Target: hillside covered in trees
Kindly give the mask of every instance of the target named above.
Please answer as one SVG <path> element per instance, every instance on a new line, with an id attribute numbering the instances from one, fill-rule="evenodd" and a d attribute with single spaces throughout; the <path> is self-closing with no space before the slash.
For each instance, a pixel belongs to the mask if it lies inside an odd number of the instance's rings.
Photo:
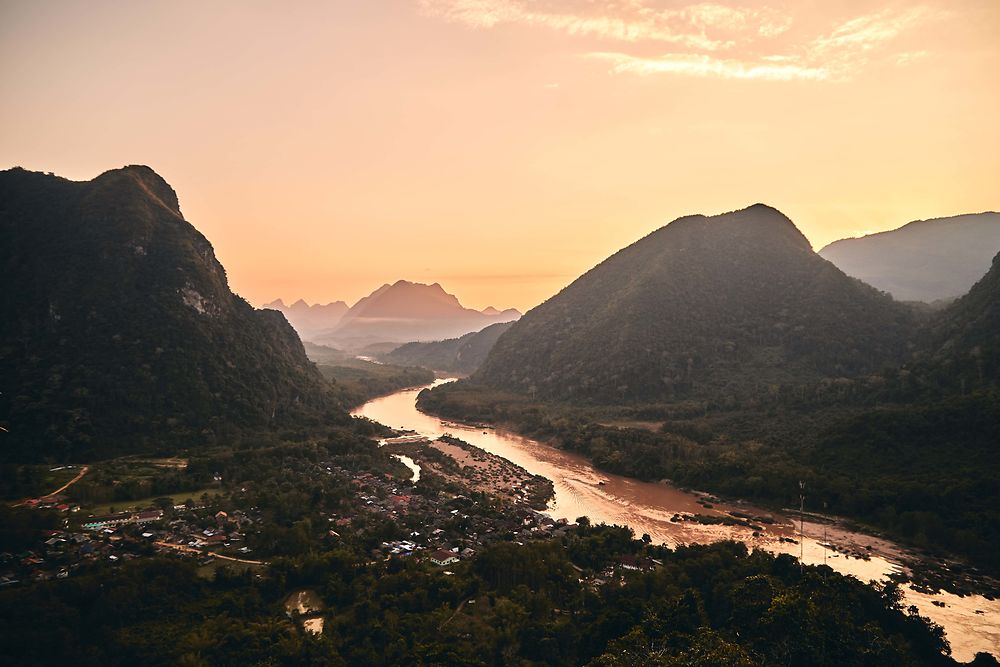
<path id="1" fill-rule="evenodd" d="M 0 617 L 13 640 L 0 647 L 0 659 L 11 664 L 143 665 L 592 665 L 596 667 L 654 666 L 855 665 L 954 665 L 940 631 L 910 610 L 903 610 L 895 584 L 874 588 L 821 566 L 801 568 L 792 557 L 748 552 L 743 544 L 723 543 L 670 550 L 648 546 L 621 527 L 590 526 L 584 521 L 564 538 L 521 545 L 500 543 L 445 571 L 424 561 L 399 557 L 370 562 L 352 541 L 332 550 L 277 560 L 262 578 L 219 570 L 213 579 L 198 578 L 194 565 L 159 559 L 130 563 L 109 577 L 97 574 L 31 588 L 0 591 Z M 314 590 L 328 608 L 321 636 L 301 632 L 283 612 L 288 592 L 305 587 Z M 618 563 L 636 558 L 661 564 L 647 572 L 622 570 Z M 597 586 L 583 582 L 608 569 L 615 581 Z M 997 664 L 984 653 L 975 664 Z M 52 641 L 51 627 L 59 627 L 59 641 Z"/>
<path id="2" fill-rule="evenodd" d="M 522 393 L 539 399 L 580 401 L 593 404 L 705 399 L 723 402 L 750 400 L 826 378 L 855 377 L 904 359 L 908 334 L 917 321 L 913 312 L 817 256 L 793 223 L 776 209 L 759 205 L 714 217 L 692 216 L 678 219 L 612 256 L 526 315 L 501 337 L 471 381 L 490 387 Z"/>
<path id="3" fill-rule="evenodd" d="M 466 334 L 460 337 L 440 341 L 407 343 L 381 356 L 384 361 L 397 364 L 419 366 L 433 370 L 466 375 L 475 372 L 483 362 L 500 336 L 511 327 L 512 322 L 501 322 L 489 326 L 479 331 Z"/>
<path id="4" fill-rule="evenodd" d="M 306 357 L 300 340 L 279 312 L 256 310 L 229 289 L 225 272 L 207 239 L 182 217 L 174 190 L 148 167 L 132 166 L 104 173 L 88 183 L 17 169 L 0 173 L 0 263 L 4 285 L 17 287 L 0 290 L 0 422 L 5 428 L 2 458 L 6 460 L 80 460 L 129 452 L 167 450 L 259 431 L 272 431 L 348 419 L 329 384 Z"/>
<path id="5" fill-rule="evenodd" d="M 421 394 L 420 409 L 455 419 L 507 424 L 520 431 L 586 454 L 605 469 L 646 479 L 663 479 L 776 506 L 789 506 L 797 502 L 799 480 L 807 483 L 811 506 L 860 520 L 915 545 L 941 554 L 958 553 L 993 572 L 1000 572 L 1000 491 L 994 482 L 1000 473 L 1000 450 L 995 446 L 1000 427 L 1000 307 L 1000 265 L 997 261 L 969 293 L 938 313 L 919 315 L 847 277 L 797 243 L 801 265 L 816 267 L 821 280 L 759 282 L 754 289 L 749 277 L 762 269 L 759 252 L 735 251 L 713 272 L 661 282 L 658 294 L 675 294 L 682 283 L 686 294 L 707 294 L 718 288 L 748 295 L 733 307 L 707 308 L 700 300 L 680 301 L 658 318 L 636 308 L 621 322 L 620 331 L 659 330 L 669 340 L 679 327 L 702 331 L 708 343 L 746 331 L 770 332 L 778 347 L 753 347 L 747 339 L 690 356 L 690 382 L 667 393 L 651 378 L 641 393 L 620 385 L 618 395 L 601 386 L 577 399 L 585 378 L 606 377 L 615 382 L 615 355 L 630 349 L 623 364 L 657 366 L 652 342 L 620 347 L 612 326 L 600 330 L 611 340 L 606 358 L 597 355 L 599 338 L 567 338 L 557 323 L 565 321 L 568 332 L 595 330 L 596 323 L 571 324 L 578 318 L 588 319 L 576 287 L 634 247 L 621 252 L 525 317 L 500 339 L 480 374 Z M 783 337 L 791 313 L 773 310 L 791 295 L 799 295 L 799 313 L 815 312 L 815 320 L 798 314 L 797 336 Z M 622 261 L 610 277 L 630 301 L 627 276 L 643 276 L 654 270 Z M 819 304 L 804 298 L 803 284 L 825 286 L 845 299 Z M 764 349 L 790 361 L 774 368 L 790 373 L 784 379 L 758 362 Z M 733 382 L 712 384 L 713 372 L 729 367 Z M 822 359 L 868 359 L 856 365 L 823 366 Z M 629 420 L 660 425 L 657 431 L 628 427 Z M 762 303 L 763 313 L 742 310 L 739 303 Z M 819 326 L 824 317 L 839 318 L 837 326 Z M 546 351 L 549 361 L 532 348 L 536 343 Z M 800 347 L 809 330 L 814 344 Z M 676 222 L 637 244 L 665 233 Z M 609 290 L 600 283 L 595 290 L 607 296 Z M 556 379 L 575 383 L 559 389 Z M 736 286 L 720 274 L 736 275 Z M 730 247 L 742 248 L 735 234 Z M 725 242 L 704 232 L 722 247 Z"/>

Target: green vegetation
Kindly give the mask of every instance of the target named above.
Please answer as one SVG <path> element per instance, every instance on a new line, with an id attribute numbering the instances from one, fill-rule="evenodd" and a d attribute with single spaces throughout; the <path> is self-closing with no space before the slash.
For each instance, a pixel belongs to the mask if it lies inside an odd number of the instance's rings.
<path id="1" fill-rule="evenodd" d="M 504 322 L 491 325 L 477 332 L 473 332 L 457 338 L 433 342 L 414 342 L 403 345 L 382 356 L 383 360 L 393 363 L 419 366 L 434 370 L 466 375 L 476 371 L 483 362 L 501 334 L 508 330 L 514 322 Z"/>
<path id="2" fill-rule="evenodd" d="M 921 548 L 964 556 L 994 573 L 1000 573 L 1000 452 L 996 445 L 1000 424 L 1000 271 L 998 263 L 967 295 L 941 311 L 917 314 L 847 277 L 813 254 L 789 220 L 765 206 L 717 217 L 680 219 L 612 257 L 525 317 L 500 338 L 482 369 L 467 381 L 441 386 L 420 396 L 420 409 L 454 419 L 505 424 L 524 433 L 588 455 L 602 469 L 647 479 L 661 479 L 780 507 L 796 504 L 799 480 L 806 481 L 811 507 L 854 518 Z M 654 430 L 607 426 L 632 422 L 660 423 Z"/>
<path id="3" fill-rule="evenodd" d="M 52 492 L 71 480 L 80 472 L 78 467 L 69 467 L 57 466 L 59 470 L 53 470 L 51 465 L 26 465 L 0 465 L 0 499 L 19 499 L 40 496 Z"/>
<path id="4" fill-rule="evenodd" d="M 894 405 L 876 409 L 845 406 L 818 412 L 773 405 L 762 411 L 708 411 L 696 405 L 655 405 L 591 408 L 533 402 L 523 397 L 460 381 L 422 392 L 417 401 L 420 409 L 452 419 L 502 424 L 524 434 L 587 455 L 602 469 L 646 480 L 668 479 L 681 486 L 703 489 L 779 508 L 797 505 L 799 480 L 807 482 L 807 503 L 815 510 L 852 517 L 936 554 L 959 554 L 994 573 L 1000 572 L 1000 491 L 995 482 L 1000 465 L 996 439 L 1000 429 L 1000 393 L 993 392 L 953 398 L 927 406 Z M 611 417 L 661 420 L 660 432 L 599 425 Z"/>
<path id="5" fill-rule="evenodd" d="M 199 578 L 194 564 L 162 559 L 142 560 L 104 572 L 28 588 L 0 590 L 0 618 L 9 636 L 19 638 L 0 647 L 0 661 L 11 664 L 145 665 L 431 665 L 855 665 L 948 665 L 941 631 L 901 606 L 895 586 L 871 587 L 821 567 L 800 568 L 792 557 L 748 552 L 742 544 L 727 543 L 667 550 L 632 539 L 629 530 L 583 523 L 561 539 L 526 544 L 500 543 L 445 571 L 426 562 L 397 558 L 374 562 L 350 546 L 275 561 L 262 577 L 219 568 L 212 579 Z M 317 591 L 327 608 L 323 635 L 304 634 L 283 612 L 288 592 L 305 587 Z M 620 569 L 623 557 L 655 558 L 663 564 L 648 573 Z"/>
<path id="6" fill-rule="evenodd" d="M 591 405 L 708 400 L 723 404 L 742 405 L 827 379 L 864 376 L 903 359 L 909 334 L 918 319 L 914 311 L 845 274 L 818 256 L 788 218 L 772 208 L 760 205 L 716 217 L 692 216 L 675 221 L 612 256 L 526 315 L 501 336 L 473 379 L 479 383 L 546 401 L 572 401 Z"/>
<path id="7" fill-rule="evenodd" d="M 319 370 L 280 313 L 256 310 L 232 292 L 208 241 L 182 218 L 173 189 L 146 167 L 126 167 L 83 184 L 17 169 L 0 174 L 0 261 L 13 288 L 0 293 L 0 493 L 19 498 L 63 478 L 33 464 L 43 461 L 98 461 L 69 494 L 88 511 L 78 513 L 0 507 L 0 554 L 35 579 L 68 578 L 0 589 L 0 622 L 13 640 L 0 645 L 1 663 L 122 665 L 375 664 L 755 665 L 948 664 L 941 632 L 900 605 L 895 586 L 874 587 L 732 543 L 667 551 L 616 527 L 538 528 L 538 541 L 514 508 L 430 474 L 399 496 L 410 471 L 371 441 L 385 427 L 349 419 L 345 409 L 376 395 L 432 381 L 428 370 L 348 359 L 336 349 L 315 349 Z M 606 469 L 646 478 L 660 477 L 774 504 L 787 504 L 805 479 L 812 499 L 931 547 L 942 544 L 1000 571 L 996 436 L 999 432 L 997 275 L 929 323 L 920 346 L 906 337 L 920 317 L 818 259 L 786 217 L 759 205 L 709 224 L 701 217 L 682 219 L 611 258 L 502 334 L 500 329 L 405 352 L 470 369 L 501 336 L 474 380 L 421 394 L 421 407 L 453 417 L 502 423 L 582 452 Z M 147 504 L 165 511 L 149 525 L 181 546 L 238 515 L 233 548 L 271 562 L 260 569 L 203 567 L 153 555 L 159 547 L 133 523 L 101 542 L 80 534 L 43 541 L 55 527 L 75 528 L 87 513 Z M 430 516 L 444 516 L 437 534 L 491 536 L 446 572 L 419 558 L 384 558 L 389 542 L 417 536 Z M 283 600 L 301 586 L 318 590 L 326 610 L 323 637 L 308 636 L 284 616 Z M 660 422 L 658 431 L 599 425 L 608 422 Z M 210 496 L 210 507 L 173 508 L 180 500 Z M 66 565 L 57 571 L 27 548 Z"/>
<path id="8" fill-rule="evenodd" d="M 435 377 L 433 372 L 425 368 L 377 363 L 356 358 L 345 358 L 334 365 L 318 364 L 318 368 L 324 377 L 334 382 L 339 390 L 341 403 L 349 407 L 356 407 L 375 397 L 388 394 L 401 389 L 430 384 Z"/>
<path id="9" fill-rule="evenodd" d="M 328 383 L 307 359 L 297 335 L 277 311 L 257 311 L 229 290 L 224 269 L 215 258 L 211 244 L 180 215 L 175 193 L 159 176 L 146 167 L 125 167 L 84 183 L 18 169 L 0 172 L 0 260 L 9 289 L 0 290 L 0 423 L 10 432 L 1 432 L 0 462 L 83 461 L 136 452 L 173 454 L 178 449 L 227 442 L 304 425 L 347 421 Z"/>

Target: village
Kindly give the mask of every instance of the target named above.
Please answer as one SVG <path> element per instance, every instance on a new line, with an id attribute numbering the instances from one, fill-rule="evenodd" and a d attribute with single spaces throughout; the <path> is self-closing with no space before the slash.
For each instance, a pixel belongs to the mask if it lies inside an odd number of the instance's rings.
<path id="1" fill-rule="evenodd" d="M 447 567 L 470 558 L 487 545 L 499 541 L 524 542 L 563 536 L 572 528 L 565 519 L 556 520 L 542 512 L 553 490 L 549 481 L 531 474 L 506 460 L 449 437 L 435 442 L 400 438 L 384 443 L 387 452 L 405 452 L 420 467 L 407 478 L 382 472 L 349 470 L 333 460 L 299 464 L 293 471 L 303 485 L 314 482 L 348 487 L 333 511 L 320 512 L 325 525 L 313 525 L 310 548 L 334 548 L 338 542 L 364 544 L 370 559 L 416 558 L 436 567 Z M 254 505 L 246 487 L 227 487 L 219 473 L 214 474 L 215 491 L 176 504 L 169 498 L 158 498 L 151 504 L 97 515 L 74 498 L 71 484 L 60 488 L 59 492 L 20 502 L 27 509 L 58 514 L 60 526 L 44 531 L 35 545 L 17 552 L 0 552 L 0 587 L 64 578 L 117 565 L 134 559 L 160 555 L 195 560 L 207 575 L 220 565 L 261 570 L 271 556 L 260 537 L 268 531 L 269 513 Z M 625 569 L 648 569 L 649 564 L 621 561 Z"/>

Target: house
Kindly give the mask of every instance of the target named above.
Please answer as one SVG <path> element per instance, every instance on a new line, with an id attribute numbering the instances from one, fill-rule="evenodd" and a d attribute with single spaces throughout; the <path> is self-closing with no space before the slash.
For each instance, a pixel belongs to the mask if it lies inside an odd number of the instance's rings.
<path id="1" fill-rule="evenodd" d="M 642 557 L 638 557 L 631 555 L 623 555 L 619 561 L 619 566 L 624 569 L 632 571 L 648 571 L 653 569 L 653 563 L 650 558 Z"/>
<path id="2" fill-rule="evenodd" d="M 438 566 L 443 566 L 458 562 L 459 560 L 458 556 L 453 552 L 439 549 L 430 554 L 430 559 L 432 563 Z"/>
<path id="3" fill-rule="evenodd" d="M 127 524 L 141 524 L 156 521 L 162 518 L 163 514 L 162 510 L 148 510 L 136 513 L 130 513 L 124 512 L 102 517 L 96 517 L 90 521 L 82 524 L 83 529 L 96 530 L 106 529 L 112 527 L 116 527 Z"/>

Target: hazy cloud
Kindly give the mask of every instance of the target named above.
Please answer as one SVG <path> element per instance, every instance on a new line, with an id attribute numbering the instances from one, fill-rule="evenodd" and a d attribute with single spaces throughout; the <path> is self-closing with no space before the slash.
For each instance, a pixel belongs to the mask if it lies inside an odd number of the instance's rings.
<path id="1" fill-rule="evenodd" d="M 731 79 L 754 79 L 786 81 L 796 79 L 820 80 L 829 78 L 829 72 L 821 67 L 812 67 L 791 63 L 776 62 L 772 60 L 754 63 L 731 59 L 721 59 L 706 55 L 692 54 L 670 54 L 653 58 L 636 57 L 621 53 L 592 53 L 587 56 L 613 62 L 612 70 L 616 73 L 633 73 L 646 75 L 667 73 L 697 76 L 710 76 Z"/>
<path id="2" fill-rule="evenodd" d="M 567 34 L 627 42 L 651 41 L 709 51 L 736 46 L 736 41 L 728 33 L 748 31 L 768 35 L 777 35 L 787 30 L 790 24 L 788 18 L 771 9 L 755 9 L 708 3 L 693 4 L 682 8 L 657 8 L 653 4 L 636 0 L 621 2 L 539 0 L 421 0 L 420 5 L 430 14 L 475 28 L 486 29 L 505 24 L 516 24 L 553 29 Z"/>
<path id="3" fill-rule="evenodd" d="M 896 9 L 886 9 L 836 22 L 821 32 L 796 31 L 795 14 L 766 7 L 749 7 L 735 4 L 705 3 L 664 7 L 662 2 L 641 0 L 420 0 L 421 7 L 429 14 L 477 29 L 489 29 L 503 25 L 517 25 L 554 30 L 571 36 L 588 37 L 618 43 L 617 48 L 585 53 L 589 58 L 611 62 L 613 73 L 652 74 L 672 74 L 733 79 L 790 80 L 846 80 L 876 56 L 891 64 L 903 65 L 923 56 L 924 52 L 887 53 L 889 43 L 904 33 L 943 14 L 924 6 Z M 649 46 L 668 45 L 667 53 L 649 56 Z M 643 53 L 636 50 L 641 42 Z"/>

